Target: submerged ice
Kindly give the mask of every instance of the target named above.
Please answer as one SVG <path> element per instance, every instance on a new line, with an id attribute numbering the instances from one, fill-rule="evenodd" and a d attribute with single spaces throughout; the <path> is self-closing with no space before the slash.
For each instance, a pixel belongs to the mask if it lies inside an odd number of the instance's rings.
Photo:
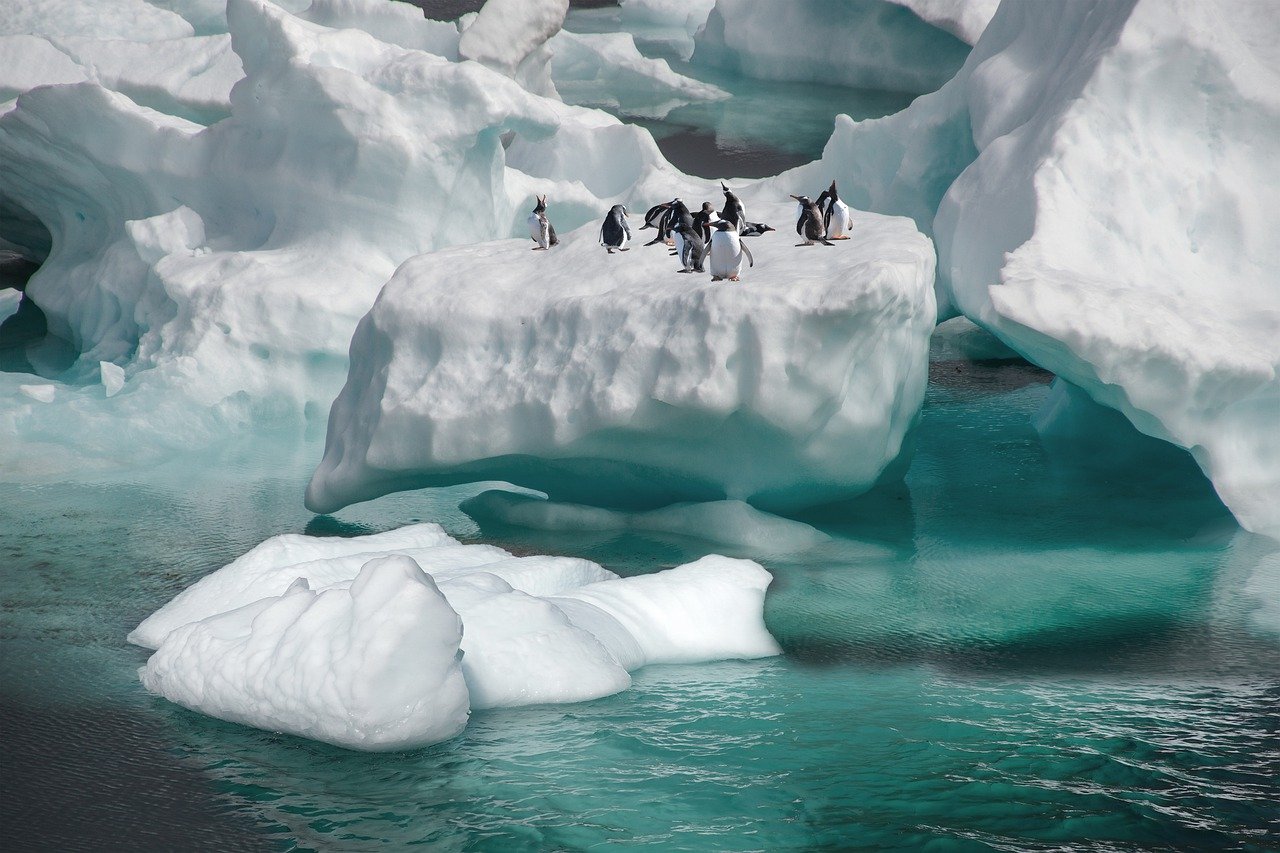
<path id="1" fill-rule="evenodd" d="M 629 688 L 631 671 L 647 665 L 767 657 L 779 651 L 763 624 L 764 593 L 772 577 L 756 563 L 716 556 L 650 575 L 624 579 L 586 560 L 558 557 L 517 557 L 492 546 L 460 544 L 435 524 L 422 524 L 374 535 L 341 540 L 292 535 L 276 536 L 193 585 L 139 625 L 129 640 L 156 651 L 139 673 L 145 687 L 179 704 L 219 718 L 363 750 L 407 749 L 449 739 L 464 729 L 470 709 L 584 701 Z"/>

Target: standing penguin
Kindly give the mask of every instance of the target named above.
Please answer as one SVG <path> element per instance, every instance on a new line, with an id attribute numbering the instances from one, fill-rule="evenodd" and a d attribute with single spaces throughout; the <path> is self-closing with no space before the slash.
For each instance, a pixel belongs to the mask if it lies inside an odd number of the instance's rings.
<path id="1" fill-rule="evenodd" d="M 835 180 L 823 194 L 828 198 L 824 214 L 825 235 L 828 240 L 843 240 L 850 239 L 848 233 L 852 225 L 852 218 L 848 205 L 839 199 Z"/>
<path id="2" fill-rule="evenodd" d="M 804 242 L 796 246 L 810 246 L 816 242 L 820 242 L 828 246 L 834 246 L 825 238 L 825 226 L 822 212 L 817 203 L 805 196 L 790 195 L 799 203 L 800 211 L 796 226 L 796 232 L 804 238 Z"/>
<path id="3" fill-rule="evenodd" d="M 546 212 L 546 196 L 535 196 L 536 204 L 527 221 L 529 226 L 531 237 L 537 245 L 534 250 L 545 250 L 552 246 L 558 245 L 558 239 L 554 227 L 549 221 Z"/>
<path id="4" fill-rule="evenodd" d="M 711 221 L 716 218 L 716 214 L 712 205 L 710 202 L 704 202 L 700 211 L 693 215 L 693 222 L 695 227 L 699 230 L 703 237 L 704 242 L 709 244 L 712 232 Z"/>
<path id="5" fill-rule="evenodd" d="M 719 220 L 712 223 L 716 230 L 712 236 L 710 251 L 710 270 L 713 281 L 727 280 L 738 282 L 744 254 L 750 266 L 754 267 L 754 260 L 748 248 L 741 243 L 737 230 L 734 224 L 725 220 Z"/>
<path id="6" fill-rule="evenodd" d="M 624 205 L 619 204 L 612 207 L 602 223 L 599 240 L 600 244 L 606 247 L 609 254 L 613 254 L 615 250 L 628 251 L 631 234 L 626 218 L 629 216 Z"/>
<path id="7" fill-rule="evenodd" d="M 722 182 L 721 186 L 725 197 L 725 203 L 720 215 L 721 219 L 731 222 L 740 229 L 745 221 L 745 210 L 739 198 Z"/>
<path id="8" fill-rule="evenodd" d="M 703 261 L 706 246 L 703 231 L 682 201 L 677 199 L 672 202 L 671 212 L 674 223 L 673 232 L 676 237 L 683 269 L 679 272 L 703 272 Z"/>

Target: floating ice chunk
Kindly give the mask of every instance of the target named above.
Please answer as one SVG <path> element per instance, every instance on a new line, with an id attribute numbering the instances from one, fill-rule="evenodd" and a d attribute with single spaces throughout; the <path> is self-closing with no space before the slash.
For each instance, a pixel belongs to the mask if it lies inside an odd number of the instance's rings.
<path id="1" fill-rule="evenodd" d="M 696 40 L 693 62 L 729 69 L 757 79 L 796 81 L 917 93 L 932 92 L 952 78 L 965 61 L 969 46 L 949 33 L 926 23 L 906 8 L 878 0 L 851 0 L 842 4 L 826 0 L 791 0 L 785 3 L 758 3 L 753 0 L 717 0 Z"/>
<path id="2" fill-rule="evenodd" d="M 683 500 L 735 499 L 768 509 L 803 507 L 866 491 L 895 456 L 923 398 L 929 334 L 934 324 L 932 246 L 907 221 L 856 213 L 852 239 L 837 248 L 796 249 L 779 234 L 755 243 L 756 264 L 740 284 L 711 283 L 705 276 L 681 276 L 663 248 L 648 248 L 612 257 L 595 245 L 595 224 L 564 235 L 557 250 L 534 256 L 522 241 L 498 241 L 421 256 L 401 266 L 355 334 L 348 383 L 332 407 L 325 455 L 307 490 L 307 506 L 322 512 L 412 486 L 497 479 L 536 489 L 557 500 L 643 509 Z M 793 205 L 755 205 L 759 217 L 786 227 Z"/>
<path id="3" fill-rule="evenodd" d="M 181 705 L 226 720 L 315 739 L 349 748 L 374 751 L 409 749 L 445 740 L 461 733 L 468 719 L 469 698 L 459 659 L 462 624 L 432 580 L 409 557 L 391 556 L 368 561 L 349 588 L 312 593 L 304 581 L 280 595 L 175 630 L 139 672 L 145 688 Z"/>
<path id="4" fill-rule="evenodd" d="M 418 524 L 366 536 L 346 538 L 284 534 L 267 539 L 226 566 L 188 588 L 142 622 L 128 637 L 129 642 L 149 648 L 156 649 L 169 633 L 180 626 L 268 597 L 281 594 L 296 577 L 307 576 L 314 590 L 353 579 L 362 563 L 376 553 L 397 554 L 412 550 L 459 544 L 437 524 Z M 326 569 L 324 562 L 349 555 L 361 555 L 360 561 L 338 567 L 327 576 L 318 574 Z M 293 567 L 306 563 L 307 571 L 293 571 Z"/>
<path id="5" fill-rule="evenodd" d="M 647 664 L 702 662 L 729 659 L 749 659 L 777 655 L 780 650 L 761 619 L 765 592 L 773 577 L 755 562 L 710 555 L 695 562 L 658 573 L 595 583 L 550 600 L 563 608 L 573 623 L 597 635 L 628 670 Z M 614 625 L 621 627 L 631 642 L 621 643 Z M 631 659 L 638 649 L 639 663 Z"/>
<path id="6" fill-rule="evenodd" d="M 719 501 L 678 504 L 646 512 L 624 512 L 589 506 L 555 502 L 528 495 L 491 489 L 465 501 L 460 508 L 479 522 L 496 521 L 515 526 L 554 531 L 637 531 L 673 534 L 731 546 L 756 553 L 785 553 L 802 551 L 827 541 L 831 538 L 810 525 L 761 512 L 740 501 Z"/>
<path id="7" fill-rule="evenodd" d="M 444 533 L 431 524 L 346 540 L 277 536 L 184 591 L 130 634 L 130 641 L 158 648 L 140 675 L 146 687 L 180 704 L 225 719 L 324 740 L 357 749 L 405 749 L 450 736 L 464 725 L 469 691 L 471 708 L 585 701 L 628 688 L 630 670 L 652 663 L 683 663 L 763 657 L 779 653 L 763 622 L 763 598 L 772 576 L 756 563 L 716 556 L 649 576 L 623 579 L 586 560 L 537 556 L 518 558 L 490 546 L 431 541 Z M 414 669 L 407 685 L 381 695 L 382 686 L 406 668 Z M 460 648 L 465 689 L 453 680 Z M 387 626 L 373 625 L 378 609 L 386 609 Z M 292 558 L 320 553 L 325 556 L 299 562 Z"/>
<path id="8" fill-rule="evenodd" d="M 100 373 L 100 380 L 104 388 L 107 397 L 112 397 L 122 389 L 125 383 L 125 373 L 123 368 L 112 363 L 103 361 L 99 363 Z"/>
<path id="9" fill-rule="evenodd" d="M 647 58 L 640 53 L 632 36 L 626 33 L 577 34 L 563 30 L 547 43 L 553 54 L 551 73 L 559 94 L 569 103 L 626 110 L 629 114 L 663 116 L 674 106 L 694 101 L 724 100 L 730 97 L 729 93 L 718 87 L 674 72 L 665 60 Z"/>
<path id="10" fill-rule="evenodd" d="M 441 583 L 441 587 L 465 625 L 462 643 L 464 672 L 474 708 L 479 709 L 494 707 L 583 701 L 617 693 L 631 685 L 629 673 L 592 633 L 574 625 L 562 610 L 547 600 L 518 591 L 489 573 L 475 573 Z"/>
<path id="11" fill-rule="evenodd" d="M 55 385 L 49 384 L 23 384 L 18 386 L 19 392 L 29 398 L 44 403 L 51 403 L 55 398 L 57 389 Z"/>

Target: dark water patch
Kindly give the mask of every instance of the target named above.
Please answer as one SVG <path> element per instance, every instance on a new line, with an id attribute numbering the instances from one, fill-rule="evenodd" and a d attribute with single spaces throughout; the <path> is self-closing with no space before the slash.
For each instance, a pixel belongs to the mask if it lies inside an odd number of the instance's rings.
<path id="1" fill-rule="evenodd" d="M 93 705 L 75 709 L 32 707 L 0 700 L 0 820 L 6 851 L 87 850 L 191 850 L 262 851 L 288 849 L 288 841 L 272 841 L 273 830 L 240 805 L 219 795 L 210 779 L 172 755 L 169 735 L 154 723 L 116 707 Z"/>
<path id="2" fill-rule="evenodd" d="M 929 381 L 935 393 L 945 393 L 953 399 L 972 399 L 1009 393 L 1029 386 L 1047 385 L 1055 378 L 1053 373 L 1020 359 L 958 360 L 931 361 L 929 365 Z"/>

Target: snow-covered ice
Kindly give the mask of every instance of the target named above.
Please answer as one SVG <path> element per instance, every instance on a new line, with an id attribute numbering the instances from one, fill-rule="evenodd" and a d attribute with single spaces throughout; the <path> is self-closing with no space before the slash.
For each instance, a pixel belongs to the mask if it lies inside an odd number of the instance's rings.
<path id="1" fill-rule="evenodd" d="M 754 241 L 755 264 L 737 285 L 677 273 L 678 263 L 659 245 L 610 256 L 596 245 L 596 224 L 563 235 L 557 249 L 532 255 L 527 240 L 496 241 L 420 256 L 401 266 L 353 337 L 349 381 L 332 407 L 325 455 L 307 490 L 307 506 L 320 513 L 405 488 L 492 479 L 537 489 L 558 500 L 617 506 L 654 507 L 681 500 L 740 499 L 766 509 L 803 507 L 859 493 L 870 487 L 895 457 L 923 399 L 929 334 L 934 324 L 932 246 L 907 220 L 855 213 L 852 238 L 835 247 L 796 248 L 786 233 L 794 204 L 752 204 L 751 214 L 785 229 Z"/>
<path id="2" fill-rule="evenodd" d="M 314 739 L 353 749 L 380 751 L 408 749 L 444 740 L 459 734 L 466 725 L 470 705 L 459 654 L 462 623 L 431 580 L 409 557 L 391 555 L 366 562 L 348 588 L 313 592 L 303 579 L 283 593 L 174 630 L 140 671 L 141 682 L 151 691 L 183 706 L 226 720 Z"/>
<path id="3" fill-rule="evenodd" d="M 558 557 L 515 557 L 490 545 L 461 545 L 436 525 L 424 524 L 347 540 L 290 535 L 276 536 L 190 587 L 131 632 L 129 641 L 157 650 L 139 674 L 148 689 L 195 710 L 249 725 L 309 737 L 356 749 L 406 749 L 449 738 L 463 729 L 468 709 L 582 701 L 616 693 L 630 686 L 629 672 L 645 665 L 765 657 L 779 653 L 763 622 L 763 600 L 771 575 L 754 562 L 714 556 L 656 574 L 624 579 L 586 560 Z"/>

